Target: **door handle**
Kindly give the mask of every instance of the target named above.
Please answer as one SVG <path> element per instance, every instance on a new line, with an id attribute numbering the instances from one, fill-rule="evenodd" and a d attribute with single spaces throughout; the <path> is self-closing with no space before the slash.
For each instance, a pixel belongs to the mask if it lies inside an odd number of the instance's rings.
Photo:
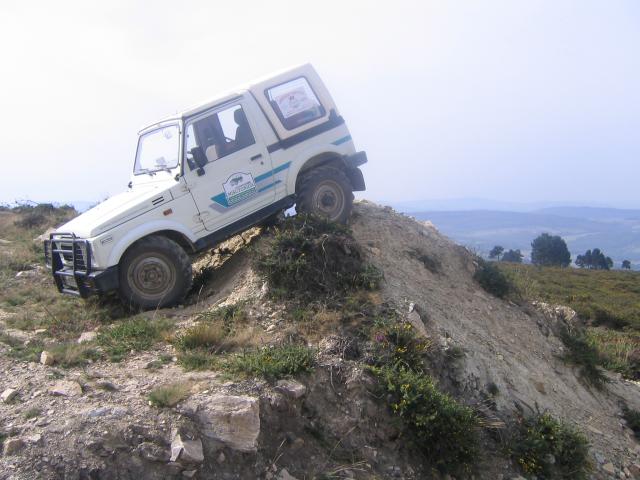
<path id="1" fill-rule="evenodd" d="M 251 157 L 250 158 L 251 161 L 254 161 L 259 159 L 262 158 L 262 154 L 258 154 L 256 155 L 255 155 Z"/>

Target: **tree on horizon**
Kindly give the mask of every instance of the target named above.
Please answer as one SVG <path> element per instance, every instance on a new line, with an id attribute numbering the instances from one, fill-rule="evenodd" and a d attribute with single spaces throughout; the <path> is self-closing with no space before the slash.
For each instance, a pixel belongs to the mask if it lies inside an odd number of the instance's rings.
<path id="1" fill-rule="evenodd" d="M 520 249 L 515 249 L 517 250 L 510 249 L 502 255 L 502 257 L 501 261 L 504 262 L 518 263 L 522 263 L 524 256 L 521 252 Z"/>
<path id="2" fill-rule="evenodd" d="M 566 243 L 560 236 L 553 236 L 547 233 L 543 233 L 533 240 L 532 245 L 531 260 L 534 265 L 545 266 L 555 266 L 566 267 L 570 265 L 571 261 L 571 256 Z"/>
<path id="3" fill-rule="evenodd" d="M 493 248 L 489 253 L 489 258 L 492 259 L 497 259 L 499 260 L 501 256 L 504 251 L 504 247 L 497 245 L 493 247 Z"/>

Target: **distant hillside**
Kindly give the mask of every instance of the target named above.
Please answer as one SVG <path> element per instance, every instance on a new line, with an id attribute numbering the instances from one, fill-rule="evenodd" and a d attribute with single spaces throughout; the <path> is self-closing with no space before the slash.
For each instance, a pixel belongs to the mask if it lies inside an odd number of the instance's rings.
<path id="1" fill-rule="evenodd" d="M 470 247 L 482 253 L 486 253 L 495 245 L 501 245 L 507 248 L 520 249 L 527 257 L 530 253 L 532 239 L 543 232 L 559 235 L 566 240 L 573 257 L 595 247 L 602 249 L 607 255 L 612 257 L 617 267 L 624 258 L 630 260 L 636 269 L 640 269 L 640 210 L 629 210 L 606 208 L 574 207 L 551 207 L 537 210 L 533 212 L 515 212 L 484 210 L 456 211 L 432 211 L 410 212 L 411 215 L 419 219 L 432 221 L 440 231 L 462 244 Z"/>

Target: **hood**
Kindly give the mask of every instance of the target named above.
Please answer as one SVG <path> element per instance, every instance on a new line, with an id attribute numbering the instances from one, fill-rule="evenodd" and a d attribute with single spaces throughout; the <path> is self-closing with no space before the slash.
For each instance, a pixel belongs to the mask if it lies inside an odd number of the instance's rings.
<path id="1" fill-rule="evenodd" d="M 91 238 L 101 234 L 129 220 L 172 200 L 170 188 L 175 182 L 163 182 L 158 184 L 136 186 L 132 189 L 110 198 L 87 211 L 55 230 L 61 232 L 72 233 L 81 238 Z"/>

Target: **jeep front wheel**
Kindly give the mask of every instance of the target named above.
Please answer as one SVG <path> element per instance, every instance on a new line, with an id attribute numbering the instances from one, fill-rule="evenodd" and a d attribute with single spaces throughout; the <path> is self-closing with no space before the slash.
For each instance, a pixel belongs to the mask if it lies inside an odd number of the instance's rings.
<path id="1" fill-rule="evenodd" d="M 342 170 L 332 167 L 319 167 L 305 174 L 299 184 L 296 211 L 300 213 L 311 213 L 339 223 L 346 223 L 351 213 L 353 198 L 352 188 L 348 178 Z"/>
<path id="2" fill-rule="evenodd" d="M 142 239 L 133 245 L 125 254 L 120 262 L 119 275 L 119 289 L 120 295 L 125 302 L 143 309 L 158 308 L 174 305 L 184 299 L 192 284 L 192 269 L 190 259 L 182 247 L 175 242 L 163 236 L 153 235 Z"/>

